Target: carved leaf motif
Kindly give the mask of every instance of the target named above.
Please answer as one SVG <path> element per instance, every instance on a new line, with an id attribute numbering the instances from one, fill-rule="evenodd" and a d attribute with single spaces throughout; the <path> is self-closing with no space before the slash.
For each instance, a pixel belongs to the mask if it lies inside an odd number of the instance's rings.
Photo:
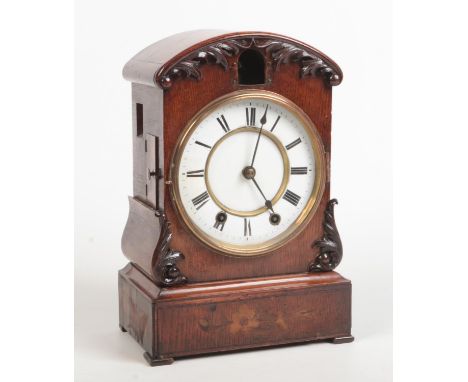
<path id="1" fill-rule="evenodd" d="M 320 253 L 315 260 L 309 267 L 309 271 L 313 272 L 330 271 L 336 268 L 336 267 L 341 261 L 343 253 L 342 243 L 336 225 L 334 215 L 334 207 L 338 202 L 335 198 L 329 201 L 325 210 L 323 228 L 324 226 L 324 234 L 323 239 L 318 240 L 312 245 L 319 247 Z"/>
<path id="2" fill-rule="evenodd" d="M 160 85 L 164 88 L 170 88 L 174 79 L 181 78 L 190 78 L 196 80 L 201 80 L 201 73 L 198 66 L 205 64 L 214 64 L 222 66 L 224 70 L 227 70 L 228 64 L 226 56 L 231 57 L 239 52 L 238 44 L 231 41 L 225 41 L 204 47 L 189 55 L 165 71 L 160 80 Z"/>
<path id="3" fill-rule="evenodd" d="M 308 76 L 318 77 L 321 76 L 332 86 L 338 85 L 342 81 L 341 74 L 337 72 L 319 57 L 301 48 L 288 43 L 276 42 L 270 45 L 267 50 L 271 55 L 273 63 L 274 69 L 278 71 L 282 64 L 291 63 L 298 63 L 301 67 L 300 73 L 301 77 Z"/>
<path id="4" fill-rule="evenodd" d="M 252 38 L 244 38 L 242 39 L 233 39 L 227 40 L 228 43 L 236 46 L 242 49 L 247 49 L 251 47 L 254 43 L 254 39 Z"/>
<path id="5" fill-rule="evenodd" d="M 155 275 L 157 276 L 159 283 L 165 286 L 169 286 L 186 283 L 188 279 L 182 274 L 177 266 L 177 261 L 184 260 L 184 256 L 181 252 L 170 249 L 170 244 L 172 237 L 172 233 L 170 223 L 167 219 L 164 213 L 160 213 L 161 232 L 159 241 L 155 251 L 159 254 L 157 262 L 155 266 Z"/>
<path id="6" fill-rule="evenodd" d="M 278 70 L 281 64 L 292 62 L 296 62 L 300 60 L 302 53 L 306 53 L 300 49 L 289 44 L 281 43 L 274 43 L 269 46 L 268 50 L 272 57 L 274 65 L 275 70 Z"/>
<path id="7" fill-rule="evenodd" d="M 253 45 L 258 48 L 260 48 L 262 49 L 267 47 L 274 43 L 274 40 L 262 38 L 258 39 L 257 38 L 253 38 Z"/>
<path id="8" fill-rule="evenodd" d="M 198 65 L 196 61 L 191 61 L 187 60 L 187 61 L 180 62 L 174 66 L 172 70 L 173 74 L 177 76 L 181 76 L 185 75 L 187 77 L 197 79 L 201 76 L 201 74 L 197 67 Z"/>
<path id="9" fill-rule="evenodd" d="M 334 86 L 339 84 L 342 79 L 342 75 L 340 71 L 319 57 L 321 55 L 297 45 L 267 38 L 244 37 L 225 40 L 214 44 L 205 46 L 183 58 L 175 64 L 164 71 L 159 79 L 159 83 L 165 90 L 172 86 L 173 81 L 179 78 L 189 78 L 195 80 L 200 80 L 202 76 L 199 69 L 201 65 L 208 64 L 220 65 L 226 71 L 228 67 L 228 62 L 226 58 L 239 54 L 239 51 L 254 47 L 265 52 L 271 58 L 274 69 L 278 71 L 282 64 L 292 63 L 296 63 L 300 65 L 300 77 L 308 76 L 317 77 L 321 76 L 329 85 Z"/>

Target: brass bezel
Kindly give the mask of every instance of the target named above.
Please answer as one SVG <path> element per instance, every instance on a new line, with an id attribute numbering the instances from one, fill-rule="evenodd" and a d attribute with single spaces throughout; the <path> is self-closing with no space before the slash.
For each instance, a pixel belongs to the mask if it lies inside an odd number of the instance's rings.
<path id="1" fill-rule="evenodd" d="M 291 101 L 279 94 L 263 90 L 240 90 L 225 95 L 209 103 L 192 118 L 182 132 L 175 146 L 171 161 L 169 177 L 171 189 L 170 194 L 175 210 L 185 226 L 203 243 L 220 254 L 244 257 L 264 255 L 282 246 L 294 238 L 302 231 L 313 216 L 321 200 L 325 186 L 325 177 L 326 173 L 324 147 L 320 136 L 314 124 L 303 110 Z M 212 111 L 221 105 L 247 98 L 264 99 L 282 106 L 294 114 L 297 119 L 302 123 L 311 141 L 313 147 L 315 163 L 315 182 L 311 195 L 304 208 L 296 220 L 286 231 L 274 238 L 263 243 L 245 246 L 229 244 L 211 237 L 199 229 L 192 221 L 187 214 L 180 199 L 178 180 L 180 161 L 183 150 L 192 132 L 204 118 L 208 116 Z M 289 174 L 289 167 L 287 173 Z"/>
<path id="2" fill-rule="evenodd" d="M 248 131 L 254 132 L 258 134 L 258 128 L 248 127 L 242 127 L 242 129 L 238 128 L 227 133 L 213 145 L 212 149 L 211 149 L 206 161 L 204 175 L 205 173 L 205 182 L 208 193 L 214 202 L 223 210 L 232 215 L 243 217 L 249 217 L 258 215 L 269 209 L 265 206 L 252 211 L 240 211 L 230 208 L 222 203 L 212 191 L 210 182 L 208 181 L 209 165 L 212 155 L 222 142 L 231 136 L 240 133 Z M 261 134 L 272 140 L 280 152 L 283 160 L 283 178 L 280 186 L 277 192 L 271 201 L 273 206 L 278 201 L 286 190 L 289 179 L 289 171 L 290 173 L 289 160 L 286 150 L 279 139 L 272 133 L 264 129 Z"/>

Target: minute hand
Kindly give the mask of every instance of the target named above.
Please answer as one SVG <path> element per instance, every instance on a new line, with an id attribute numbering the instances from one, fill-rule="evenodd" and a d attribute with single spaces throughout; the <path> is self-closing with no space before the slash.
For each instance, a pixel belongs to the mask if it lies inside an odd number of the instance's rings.
<path id="1" fill-rule="evenodd" d="M 266 124 L 267 120 L 266 117 L 269 105 L 267 105 L 264 114 L 260 120 L 261 126 L 257 139 L 255 148 L 251 164 L 251 167 L 253 167 L 257 151 L 259 143 L 263 128 L 264 124 Z"/>

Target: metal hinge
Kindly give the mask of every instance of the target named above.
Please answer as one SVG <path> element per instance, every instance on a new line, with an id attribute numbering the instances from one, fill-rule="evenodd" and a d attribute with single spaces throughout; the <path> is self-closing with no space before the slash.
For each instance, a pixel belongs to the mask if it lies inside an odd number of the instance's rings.
<path id="1" fill-rule="evenodd" d="M 146 134 L 145 140 L 146 166 L 146 195 L 147 203 L 151 205 L 154 209 L 159 209 L 159 180 L 163 177 L 162 170 L 159 166 L 159 138 L 150 134 Z"/>

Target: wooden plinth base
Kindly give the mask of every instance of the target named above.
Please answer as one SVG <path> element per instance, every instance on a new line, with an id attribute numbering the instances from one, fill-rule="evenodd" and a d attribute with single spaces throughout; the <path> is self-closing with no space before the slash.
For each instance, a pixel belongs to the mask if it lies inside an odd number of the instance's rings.
<path id="1" fill-rule="evenodd" d="M 171 364 L 175 358 L 210 353 L 265 347 L 310 341 L 325 340 L 338 344 L 354 341 L 351 335 L 351 283 L 335 272 L 315 273 L 192 284 L 168 288 L 160 288 L 132 264 L 128 264 L 119 274 L 120 329 L 127 332 L 147 351 L 144 356 L 151 366 Z"/>

